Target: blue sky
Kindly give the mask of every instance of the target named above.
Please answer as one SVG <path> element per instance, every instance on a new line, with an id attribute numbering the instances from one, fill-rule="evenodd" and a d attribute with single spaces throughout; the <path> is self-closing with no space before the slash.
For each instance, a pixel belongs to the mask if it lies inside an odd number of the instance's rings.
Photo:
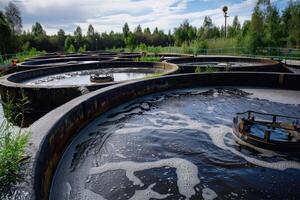
<path id="1" fill-rule="evenodd" d="M 229 8 L 229 22 L 230 24 L 234 16 L 238 16 L 242 24 L 246 19 L 250 19 L 256 0 L 12 0 L 18 5 L 21 10 L 23 19 L 23 25 L 25 30 L 31 29 L 32 24 L 37 21 L 41 23 L 48 34 L 55 34 L 59 28 L 63 28 L 68 33 L 72 33 L 78 25 L 82 27 L 84 34 L 91 23 L 98 32 L 112 31 L 120 32 L 125 22 L 128 22 L 131 29 L 133 29 L 140 23 L 142 28 L 149 27 L 152 31 L 156 26 L 166 32 L 172 30 L 186 19 L 193 25 L 199 27 L 203 22 L 204 16 L 211 16 L 215 25 L 220 26 L 224 23 L 222 8 L 226 4 Z M 281 11 L 285 7 L 288 0 L 272 0 Z M 9 0 L 0 0 L 0 9 L 3 9 Z"/>

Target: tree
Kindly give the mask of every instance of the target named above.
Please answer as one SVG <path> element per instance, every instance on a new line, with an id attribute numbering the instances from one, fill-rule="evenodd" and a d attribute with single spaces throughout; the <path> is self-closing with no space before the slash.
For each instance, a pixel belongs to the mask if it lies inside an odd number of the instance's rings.
<path id="1" fill-rule="evenodd" d="M 65 41 L 64 47 L 65 51 L 67 51 L 71 49 L 72 47 L 72 51 L 74 49 L 73 53 L 75 51 L 74 42 L 74 40 L 72 36 L 67 36 L 66 40 Z"/>
<path id="2" fill-rule="evenodd" d="M 149 27 L 148 27 L 144 29 L 144 34 L 148 35 L 149 37 L 151 35 L 151 31 Z"/>
<path id="3" fill-rule="evenodd" d="M 140 24 L 136 27 L 135 32 L 135 34 L 140 34 L 140 36 L 143 32 Z"/>
<path id="4" fill-rule="evenodd" d="M 282 35 L 282 33 L 280 25 L 281 21 L 280 17 L 279 12 L 275 6 L 271 5 L 269 5 L 267 9 L 266 17 L 266 21 L 265 36 L 266 44 L 269 46 L 275 47 L 279 46 Z"/>
<path id="5" fill-rule="evenodd" d="M 14 3 L 10 2 L 9 3 L 5 9 L 5 16 L 10 27 L 13 35 L 16 35 L 21 33 L 22 27 L 22 21 L 21 14 L 19 9 Z"/>
<path id="6" fill-rule="evenodd" d="M 129 47 L 131 53 L 132 52 L 133 52 L 137 45 L 137 41 L 135 35 L 131 33 L 130 32 L 125 41 L 125 43 L 128 49 Z"/>
<path id="7" fill-rule="evenodd" d="M 130 27 L 129 29 L 128 23 L 125 23 L 122 30 L 123 30 L 123 34 L 124 38 L 127 38 L 130 32 Z"/>
<path id="8" fill-rule="evenodd" d="M 290 1 L 288 4 L 287 8 L 283 11 L 282 19 L 283 23 L 283 33 L 282 33 L 285 38 L 287 38 L 287 42 L 289 46 L 299 47 L 300 43 L 300 2 L 298 1 Z"/>
<path id="9" fill-rule="evenodd" d="M 231 25 L 228 29 L 228 36 L 231 37 L 235 37 L 239 35 L 241 30 L 241 25 L 239 21 L 237 16 L 235 16 L 233 22 L 232 27 Z"/>
<path id="10" fill-rule="evenodd" d="M 203 24 L 203 28 L 207 30 L 212 29 L 214 25 L 213 26 L 212 20 L 209 16 L 205 16 Z"/>
<path id="11" fill-rule="evenodd" d="M 34 36 L 37 36 L 46 35 L 46 33 L 43 28 L 41 24 L 38 22 L 36 22 L 32 27 L 32 32 Z"/>
<path id="12" fill-rule="evenodd" d="M 4 16 L 2 12 L 0 11 L 0 44 L 0 55 L 3 54 L 5 54 L 9 52 L 10 48 L 9 49 L 11 42 L 11 30 L 9 25 Z"/>
<path id="13" fill-rule="evenodd" d="M 189 24 L 188 20 L 185 20 L 179 27 L 175 29 L 174 33 L 175 39 L 175 43 L 177 46 L 181 46 L 184 42 L 190 43 L 192 40 L 196 39 L 197 33 L 197 29 Z"/>
<path id="14" fill-rule="evenodd" d="M 65 33 L 63 29 L 59 29 L 58 33 L 57 34 L 58 46 L 59 44 L 58 48 L 59 50 L 63 50 L 64 48 L 65 39 L 66 39 Z"/>
<path id="15" fill-rule="evenodd" d="M 88 27 L 87 35 L 86 39 L 87 43 L 87 45 L 85 45 L 87 49 L 92 50 L 96 50 L 96 40 L 94 27 L 90 24 Z"/>
<path id="16" fill-rule="evenodd" d="M 213 24 L 212 19 L 208 16 L 207 15 L 204 19 L 203 25 L 200 29 L 198 33 L 198 37 L 203 40 L 214 38 L 220 37 L 220 30 Z"/>
<path id="17" fill-rule="evenodd" d="M 82 30 L 80 26 L 77 26 L 76 30 L 74 32 L 74 45 L 77 51 L 83 44 Z"/>
<path id="18" fill-rule="evenodd" d="M 258 47 L 263 46 L 264 46 L 264 39 L 263 41 L 264 35 L 264 17 L 263 13 L 260 9 L 260 2 L 259 0 L 256 6 L 255 5 L 254 11 L 252 15 L 251 20 L 249 31 L 247 37 L 248 37 L 247 40 L 246 46 L 247 46 L 251 53 L 256 53 L 258 49 Z"/>
<path id="19" fill-rule="evenodd" d="M 90 37 L 94 37 L 95 33 L 93 26 L 90 24 L 88 27 L 87 36 Z"/>

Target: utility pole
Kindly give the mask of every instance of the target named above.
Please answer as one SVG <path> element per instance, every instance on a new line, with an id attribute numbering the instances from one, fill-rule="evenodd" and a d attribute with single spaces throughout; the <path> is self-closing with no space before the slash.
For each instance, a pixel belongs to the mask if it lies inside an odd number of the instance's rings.
<path id="1" fill-rule="evenodd" d="M 96 38 L 96 51 L 98 51 L 98 38 Z"/>
<path id="2" fill-rule="evenodd" d="M 228 9 L 228 7 L 226 6 L 224 6 L 223 9 L 225 21 L 225 38 L 227 38 L 227 18 L 230 16 L 227 15 Z"/>

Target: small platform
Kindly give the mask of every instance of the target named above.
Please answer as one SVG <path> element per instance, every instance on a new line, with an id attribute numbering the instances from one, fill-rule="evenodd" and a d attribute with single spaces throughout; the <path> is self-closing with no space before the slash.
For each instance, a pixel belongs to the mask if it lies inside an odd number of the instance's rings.
<path id="1" fill-rule="evenodd" d="M 248 111 L 243 113 L 237 113 L 233 120 L 233 133 L 240 139 L 245 142 L 260 148 L 266 149 L 274 151 L 287 152 L 300 152 L 300 118 L 288 116 L 262 113 L 254 111 Z"/>
<path id="2" fill-rule="evenodd" d="M 114 80 L 114 78 L 112 74 L 92 74 L 90 77 L 90 81 L 93 82 L 100 83 L 113 82 Z"/>

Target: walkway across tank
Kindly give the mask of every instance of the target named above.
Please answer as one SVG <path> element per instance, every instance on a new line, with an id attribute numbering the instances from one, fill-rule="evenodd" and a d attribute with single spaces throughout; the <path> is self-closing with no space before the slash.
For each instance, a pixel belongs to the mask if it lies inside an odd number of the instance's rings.
<path id="1" fill-rule="evenodd" d="M 144 62 L 98 62 L 94 63 L 88 63 L 54 67 L 50 67 L 38 69 L 19 72 L 5 76 L 0 79 L 0 89 L 1 97 L 4 102 L 12 101 L 16 104 L 25 95 L 28 99 L 30 103 L 27 106 L 27 112 L 25 118 L 25 124 L 29 125 L 46 113 L 78 96 L 88 93 L 97 89 L 135 79 L 150 78 L 154 76 L 161 76 L 177 72 L 178 68 L 176 65 L 166 63 Z M 91 81 L 91 77 L 100 74 L 112 74 L 112 81 L 104 82 Z"/>
<path id="2" fill-rule="evenodd" d="M 291 154 L 281 154 L 237 142 L 232 133 L 232 121 L 238 111 L 255 110 L 265 113 L 271 113 L 300 117 L 300 76 L 293 74 L 261 73 L 236 73 L 216 73 L 176 75 L 107 87 L 80 97 L 51 112 L 32 126 L 33 171 L 34 183 L 32 193 L 37 198 L 64 199 L 209 199 L 297 199 L 299 195 L 298 184 L 300 180 L 300 160 L 299 153 Z"/>

